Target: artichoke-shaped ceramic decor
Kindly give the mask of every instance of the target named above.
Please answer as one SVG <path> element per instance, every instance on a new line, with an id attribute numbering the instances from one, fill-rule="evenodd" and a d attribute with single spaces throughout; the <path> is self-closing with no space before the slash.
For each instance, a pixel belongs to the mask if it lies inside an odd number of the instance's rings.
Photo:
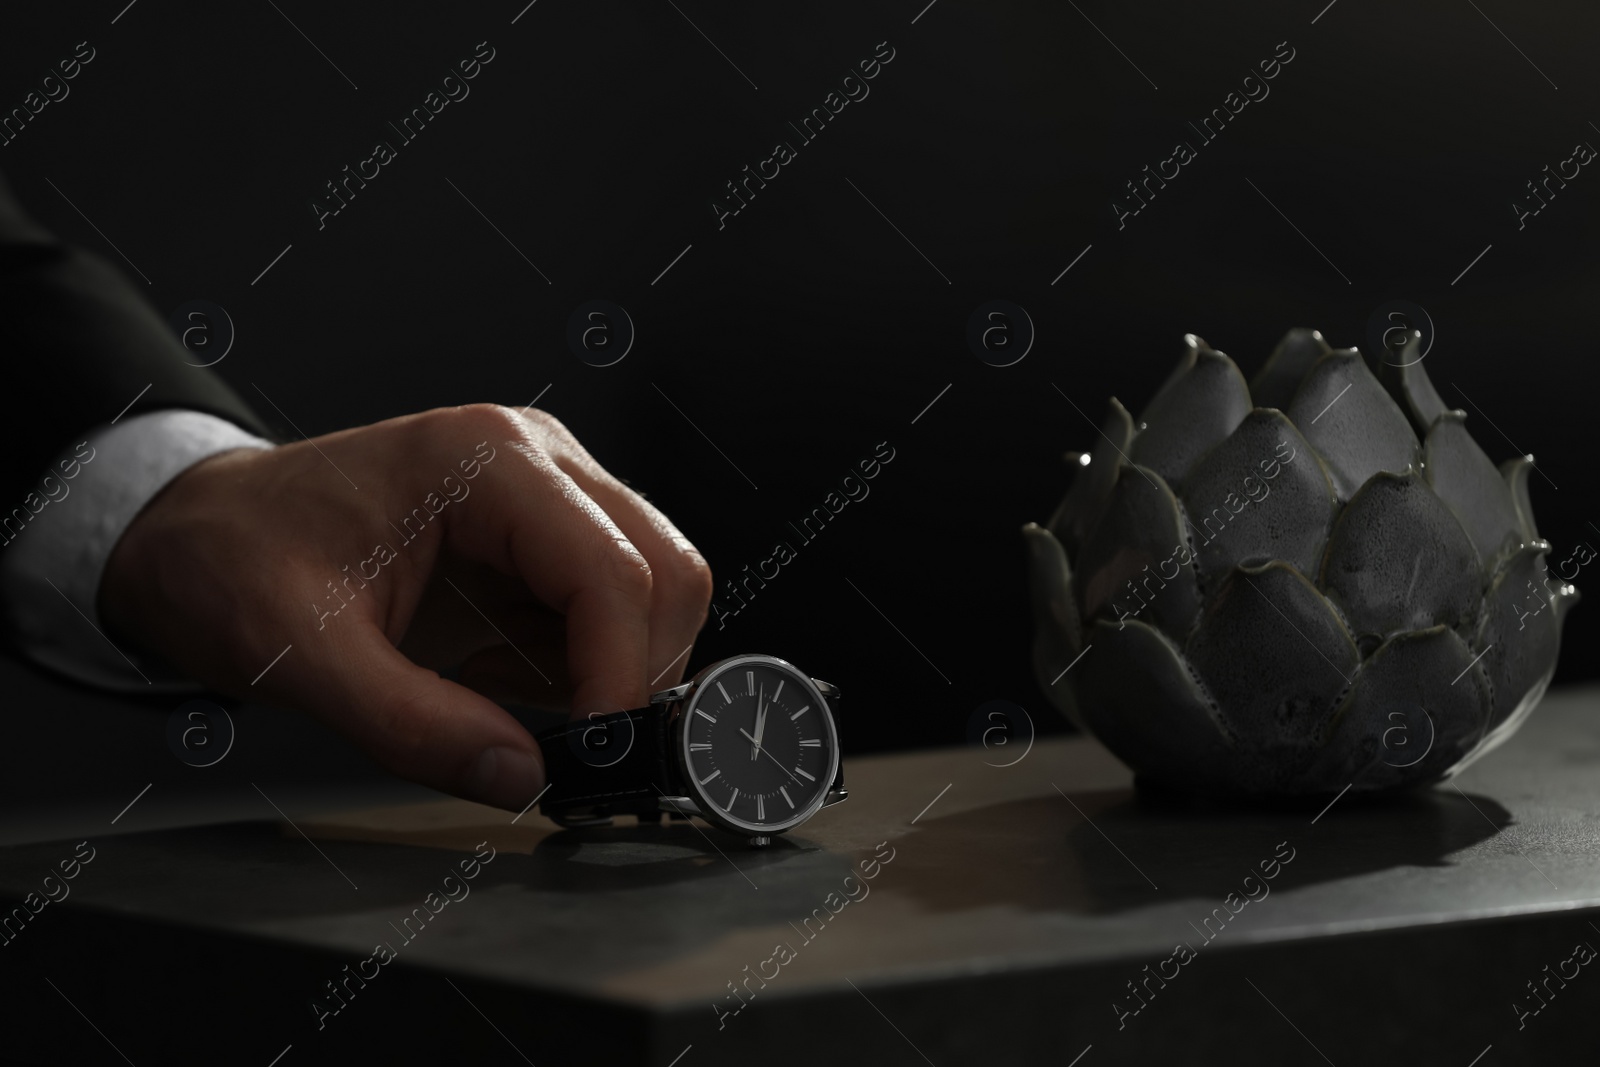
<path id="1" fill-rule="evenodd" d="M 1556 665 L 1562 617 L 1578 597 L 1572 585 L 1549 580 L 1527 493 L 1532 456 L 1495 466 L 1465 429 L 1465 413 L 1447 408 L 1422 369 L 1415 333 L 1406 347 L 1368 357 L 1354 349 L 1332 350 L 1316 330 L 1291 330 L 1249 384 L 1233 361 L 1191 334 L 1181 362 L 1136 421 L 1114 398 L 1100 435 L 1048 526 L 1027 525 L 1035 624 L 1034 663 L 1039 683 L 1071 721 L 1093 733 L 1147 783 L 1193 791 L 1265 797 L 1382 791 L 1442 781 L 1506 739 L 1541 699 Z"/>

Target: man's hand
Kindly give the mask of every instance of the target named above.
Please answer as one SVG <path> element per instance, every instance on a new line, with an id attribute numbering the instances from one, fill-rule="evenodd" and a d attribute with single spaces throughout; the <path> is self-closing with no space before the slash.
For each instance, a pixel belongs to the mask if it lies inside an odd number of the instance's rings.
<path id="1" fill-rule="evenodd" d="M 667 518 L 603 469 L 556 419 L 540 411 L 475 405 L 423 412 L 268 450 L 238 450 L 197 463 L 167 486 L 128 528 L 109 559 L 100 590 L 100 612 L 115 636 L 163 658 L 216 690 L 303 709 L 340 732 L 397 775 L 484 803 L 519 811 L 544 787 L 542 758 L 531 736 L 490 697 L 571 710 L 574 717 L 640 707 L 650 690 L 677 684 L 712 597 L 712 577 L 705 560 Z M 461 663 L 461 684 L 440 678 L 436 670 Z"/>

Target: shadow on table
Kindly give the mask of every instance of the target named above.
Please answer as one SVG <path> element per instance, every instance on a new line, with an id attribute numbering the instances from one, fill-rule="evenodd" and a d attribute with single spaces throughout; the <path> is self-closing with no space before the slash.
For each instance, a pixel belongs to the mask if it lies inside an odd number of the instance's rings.
<path id="1" fill-rule="evenodd" d="M 736 837 L 679 823 L 661 826 L 624 824 L 578 830 L 565 830 L 546 836 L 532 852 L 529 882 L 542 890 L 569 891 L 635 890 L 707 879 L 725 879 L 741 871 L 752 878 L 775 868 L 799 862 L 811 870 L 818 865 L 838 867 L 840 876 L 849 873 L 849 863 L 803 838 L 789 835 L 775 836 L 770 845 L 755 849 Z"/>
<path id="2" fill-rule="evenodd" d="M 253 821 L 126 835 L 97 841 L 98 856 L 74 885 L 74 901 L 181 921 L 203 914 L 210 923 L 272 924 L 277 920 L 415 907 L 453 873 L 484 836 L 498 841 L 499 855 L 477 875 L 472 891 L 517 889 L 576 898 L 613 897 L 664 906 L 718 894 L 721 917 L 731 925 L 777 921 L 808 913 L 871 853 L 835 854 L 798 835 L 778 836 L 768 848 L 752 849 L 729 836 L 684 824 L 535 832 L 472 823 L 426 832 L 315 834 L 316 845 L 277 824 Z M 1326 812 L 1228 807 L 1160 798 L 1121 789 L 1027 798 L 926 818 L 892 838 L 892 875 L 873 885 L 940 912 L 999 906 L 1083 914 L 1103 914 L 1191 896 L 1219 901 L 1267 862 L 1293 854 L 1271 885 L 1274 890 L 1336 881 L 1400 867 L 1445 865 L 1452 854 L 1490 839 L 1512 822 L 1509 813 L 1489 797 L 1469 797 L 1450 788 L 1377 802 L 1343 798 Z M 0 850 L 0 897 L 19 898 L 72 849 L 58 843 Z M 742 882 L 765 891 L 744 895 Z"/>

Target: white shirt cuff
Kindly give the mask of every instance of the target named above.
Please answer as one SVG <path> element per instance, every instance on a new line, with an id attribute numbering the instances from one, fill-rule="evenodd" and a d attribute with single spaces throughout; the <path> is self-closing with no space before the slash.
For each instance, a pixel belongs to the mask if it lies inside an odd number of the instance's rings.
<path id="1" fill-rule="evenodd" d="M 274 445 L 223 419 L 191 410 L 160 410 L 94 429 L 50 466 L 20 504 L 0 516 L 0 610 L 18 648 L 37 663 L 82 682 L 116 690 L 181 692 L 194 684 L 112 642 L 97 614 L 97 595 L 108 558 L 126 529 L 148 502 L 179 474 L 208 457 L 242 447 L 270 448 Z"/>

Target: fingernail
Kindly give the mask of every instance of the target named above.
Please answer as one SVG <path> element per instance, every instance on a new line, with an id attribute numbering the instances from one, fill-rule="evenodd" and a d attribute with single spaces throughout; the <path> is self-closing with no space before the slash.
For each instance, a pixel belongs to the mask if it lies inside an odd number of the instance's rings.
<path id="1" fill-rule="evenodd" d="M 521 810 L 545 787 L 545 775 L 539 760 L 530 751 L 498 745 L 486 750 L 478 757 L 467 777 L 465 792 L 478 801 L 510 810 Z"/>

